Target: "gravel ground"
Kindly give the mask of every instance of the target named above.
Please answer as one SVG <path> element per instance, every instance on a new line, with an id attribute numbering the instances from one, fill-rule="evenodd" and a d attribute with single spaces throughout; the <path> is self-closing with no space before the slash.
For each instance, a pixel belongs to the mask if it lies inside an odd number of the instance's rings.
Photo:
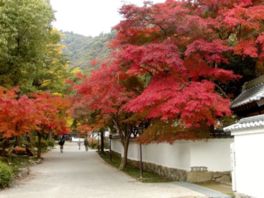
<path id="1" fill-rule="evenodd" d="M 0 192 L 0 198 L 203 198 L 206 196 L 174 183 L 156 183 L 148 184 L 139 182 L 105 163 L 97 154 L 95 151 L 91 151 L 85 152 L 84 149 L 78 150 L 77 144 L 66 142 L 63 155 L 60 153 L 58 147 L 53 150 L 44 156 L 44 160 L 42 163 L 31 168 L 31 172 L 29 176 L 17 182 L 13 187 Z"/>

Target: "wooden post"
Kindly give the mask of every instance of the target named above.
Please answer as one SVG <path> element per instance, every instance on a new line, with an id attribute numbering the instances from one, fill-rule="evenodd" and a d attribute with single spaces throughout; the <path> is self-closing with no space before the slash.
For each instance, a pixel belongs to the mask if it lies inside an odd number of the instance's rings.
<path id="1" fill-rule="evenodd" d="M 98 153 L 100 152 L 100 145 L 99 147 L 100 141 L 99 139 L 100 135 L 99 137 L 99 132 L 97 132 L 97 138 L 98 138 L 97 142 L 98 146 L 97 145 Z"/>
<path id="2" fill-rule="evenodd" d="M 41 134 L 38 132 L 37 131 L 38 143 L 37 154 L 37 158 L 39 158 L 40 160 L 41 156 Z"/>
<path id="3" fill-rule="evenodd" d="M 144 178 L 143 177 L 143 167 L 142 154 L 142 144 L 140 143 L 139 147 L 140 145 L 140 179 Z"/>
<path id="4" fill-rule="evenodd" d="M 109 156 L 111 162 L 112 160 L 112 151 L 111 146 L 112 136 L 110 133 L 109 138 Z"/>
<path id="5" fill-rule="evenodd" d="M 101 141 L 100 146 L 100 151 L 103 155 L 104 153 L 104 130 L 101 130 L 100 134 L 101 138 L 99 139 L 101 140 L 100 143 Z"/>

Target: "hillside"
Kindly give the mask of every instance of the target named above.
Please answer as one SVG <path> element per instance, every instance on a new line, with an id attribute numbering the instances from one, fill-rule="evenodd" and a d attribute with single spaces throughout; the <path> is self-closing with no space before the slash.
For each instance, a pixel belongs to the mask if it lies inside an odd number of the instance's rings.
<path id="1" fill-rule="evenodd" d="M 69 59 L 70 65 L 72 67 L 80 67 L 84 69 L 85 70 L 90 70 L 90 62 L 95 59 L 99 60 L 104 58 L 108 55 L 110 51 L 108 47 L 107 46 L 108 42 L 114 35 L 114 33 L 102 34 L 98 36 L 94 37 L 90 37 L 77 34 L 70 32 L 63 32 L 63 35 L 62 44 L 65 45 L 64 53 L 67 58 Z"/>

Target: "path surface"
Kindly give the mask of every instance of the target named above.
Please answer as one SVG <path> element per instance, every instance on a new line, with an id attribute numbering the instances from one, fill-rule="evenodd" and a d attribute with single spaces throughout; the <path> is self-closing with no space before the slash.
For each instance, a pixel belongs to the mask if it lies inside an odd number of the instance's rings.
<path id="1" fill-rule="evenodd" d="M 206 196 L 174 183 L 161 183 L 147 184 L 139 182 L 105 163 L 102 159 L 98 157 L 97 153 L 93 151 L 86 152 L 83 150 L 79 151 L 76 144 L 66 142 L 64 154 L 59 153 L 59 149 L 57 148 L 45 155 L 42 163 L 31 168 L 31 175 L 20 181 L 13 187 L 0 192 L 0 198 L 195 198 L 203 198 Z"/>

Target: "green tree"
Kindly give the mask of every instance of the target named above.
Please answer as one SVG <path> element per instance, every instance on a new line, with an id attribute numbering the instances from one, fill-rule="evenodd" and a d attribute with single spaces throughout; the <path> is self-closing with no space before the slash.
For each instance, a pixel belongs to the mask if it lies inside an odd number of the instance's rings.
<path id="1" fill-rule="evenodd" d="M 61 73 L 65 72 L 65 60 L 63 64 L 63 59 L 62 55 L 56 52 L 58 48 L 57 44 L 60 39 L 58 33 L 55 33 L 52 29 L 51 23 L 54 18 L 53 12 L 48 0 L 0 0 L 0 32 L 1 30 L 0 39 L 0 85 L 7 87 L 20 86 L 22 91 L 33 91 L 36 89 L 44 89 L 43 83 L 48 83 L 44 80 L 54 80 L 54 75 L 51 75 L 51 71 L 59 73 L 59 77 L 61 77 Z"/>
<path id="2" fill-rule="evenodd" d="M 54 29 L 50 32 L 50 37 L 48 43 L 47 41 L 46 51 L 44 55 L 42 65 L 36 68 L 36 69 L 33 76 L 32 74 L 32 81 L 33 89 L 41 90 L 46 91 L 48 90 L 54 92 L 65 92 L 66 88 L 65 83 L 65 79 L 67 79 L 72 75 L 68 69 L 68 63 L 65 58 L 63 54 L 63 50 L 64 46 L 60 43 L 61 36 L 60 32 Z"/>

